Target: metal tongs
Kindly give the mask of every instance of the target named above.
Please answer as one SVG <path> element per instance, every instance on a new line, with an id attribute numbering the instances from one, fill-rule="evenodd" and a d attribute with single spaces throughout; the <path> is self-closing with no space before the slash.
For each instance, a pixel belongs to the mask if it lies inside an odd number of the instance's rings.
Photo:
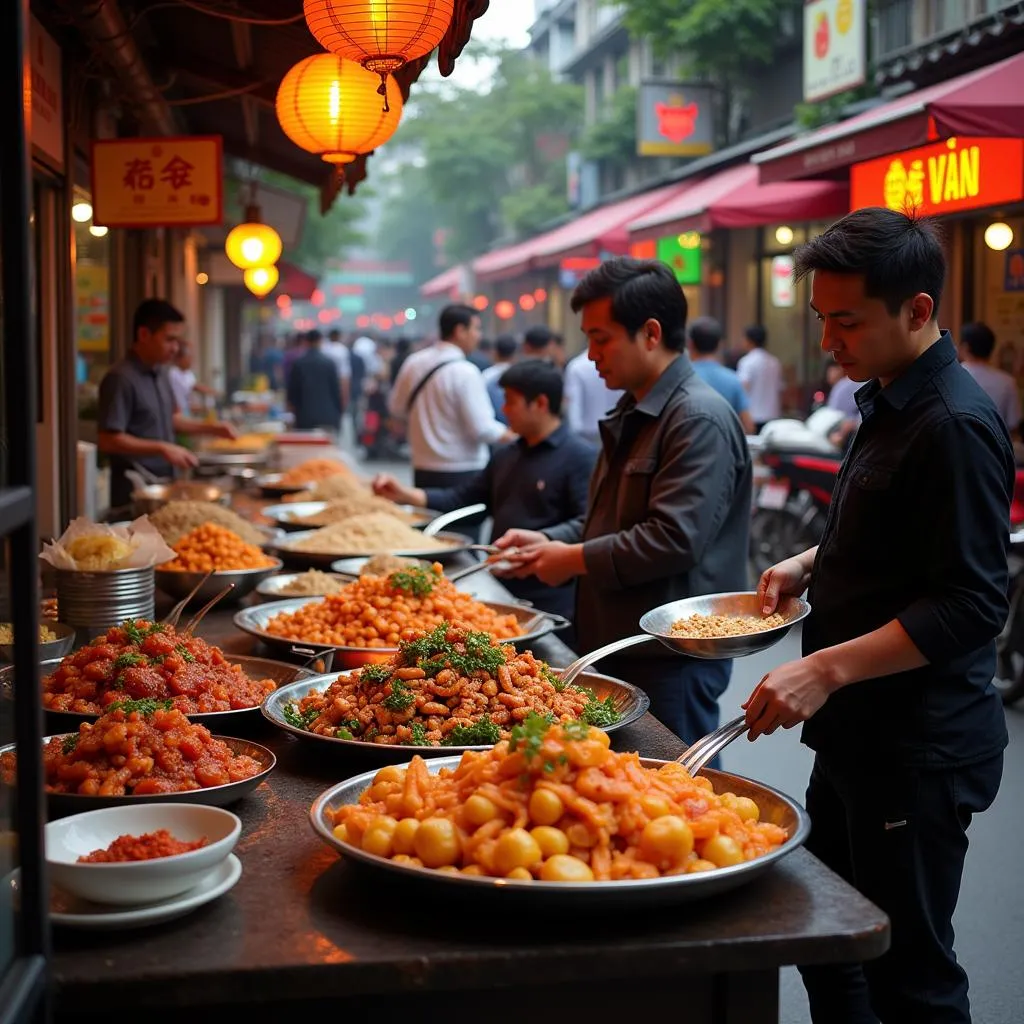
<path id="1" fill-rule="evenodd" d="M 202 607 L 189 621 L 181 632 L 185 635 L 191 635 L 200 622 L 212 608 L 230 593 L 235 587 L 235 583 L 230 583 Z M 176 628 L 184 609 L 209 578 L 212 573 L 208 572 L 196 585 L 188 595 L 176 604 L 162 621 L 164 625 Z"/>
<path id="2" fill-rule="evenodd" d="M 728 722 L 716 730 L 691 743 L 677 761 L 685 767 L 691 775 L 695 775 L 711 760 L 727 746 L 746 732 L 748 727 L 745 718 L 741 716 Z"/>

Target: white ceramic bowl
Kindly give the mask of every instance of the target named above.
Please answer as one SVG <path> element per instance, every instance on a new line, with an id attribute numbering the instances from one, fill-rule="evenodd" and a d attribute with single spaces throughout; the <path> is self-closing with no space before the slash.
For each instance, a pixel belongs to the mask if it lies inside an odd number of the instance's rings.
<path id="1" fill-rule="evenodd" d="M 106 808 L 74 815 L 48 823 L 45 828 L 46 857 L 52 881 L 61 889 L 87 900 L 114 905 L 138 905 L 170 898 L 193 888 L 231 853 L 240 835 L 241 823 L 236 815 L 218 807 L 180 803 L 159 805 L 147 804 Z M 107 847 L 121 835 L 141 836 L 164 828 L 176 839 L 188 843 L 206 837 L 207 845 L 191 852 L 144 861 L 109 863 L 78 863 L 79 857 Z"/>

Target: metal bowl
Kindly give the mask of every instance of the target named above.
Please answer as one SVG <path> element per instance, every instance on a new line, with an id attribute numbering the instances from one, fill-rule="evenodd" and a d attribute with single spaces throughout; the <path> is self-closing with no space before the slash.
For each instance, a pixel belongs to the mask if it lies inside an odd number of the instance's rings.
<path id="1" fill-rule="evenodd" d="M 277 573 L 283 566 L 281 559 L 274 559 L 274 565 L 268 567 L 240 570 L 214 571 L 192 598 L 192 603 L 203 603 L 213 598 L 231 582 L 235 588 L 224 598 L 225 602 L 236 602 L 249 594 L 262 582 Z M 158 567 L 155 571 L 156 587 L 175 599 L 184 599 L 206 574 L 202 572 L 177 571 Z"/>
<path id="2" fill-rule="evenodd" d="M 310 604 L 325 600 L 317 597 L 307 597 L 255 605 L 238 611 L 234 617 L 234 624 L 243 631 L 257 637 L 268 646 L 290 651 L 297 645 L 316 651 L 334 651 L 334 666 L 340 670 L 353 669 L 369 664 L 386 661 L 398 653 L 398 647 L 383 647 L 367 648 L 325 644 L 285 638 L 267 632 L 266 625 L 272 618 L 284 613 L 292 613 Z M 516 603 L 480 601 L 484 605 L 500 615 L 515 615 L 523 631 L 522 635 L 501 642 L 512 644 L 519 649 L 556 630 L 567 627 L 570 623 L 560 616 Z"/>
<path id="3" fill-rule="evenodd" d="M 199 481 L 177 481 L 165 484 L 152 484 L 133 490 L 131 496 L 134 514 L 138 516 L 155 512 L 171 501 L 198 501 L 216 503 L 227 505 L 230 497 L 219 487 Z"/>
<path id="4" fill-rule="evenodd" d="M 43 619 L 39 624 L 46 627 L 58 635 L 56 640 L 47 642 L 38 642 L 37 647 L 40 659 L 60 659 L 72 650 L 76 637 L 76 629 L 72 626 L 61 623 Z M 13 644 L 0 644 L 0 660 L 11 663 L 14 659 L 14 648 Z"/>
<path id="5" fill-rule="evenodd" d="M 258 468 L 264 466 L 269 458 L 270 451 L 269 445 L 261 450 L 201 450 L 196 453 L 200 467 L 221 468 L 227 469 L 238 468 Z"/>
<path id="6" fill-rule="evenodd" d="M 291 566 L 307 568 L 311 567 L 328 568 L 339 559 L 358 556 L 366 556 L 367 552 L 348 552 L 342 551 L 327 553 L 298 550 L 293 545 L 317 532 L 313 529 L 289 534 L 286 539 L 279 539 L 267 547 Z M 415 558 L 430 562 L 436 561 L 443 564 L 449 562 L 459 554 L 473 549 L 476 545 L 471 538 L 462 534 L 447 532 L 441 532 L 436 535 L 435 539 L 447 542 L 449 547 L 435 550 L 401 551 L 382 552 L 402 557 Z"/>
<path id="7" fill-rule="evenodd" d="M 271 497 L 279 497 L 284 495 L 298 492 L 307 488 L 308 484 L 290 484 L 282 483 L 283 473 L 261 474 L 254 481 L 264 496 Z"/>
<path id="8" fill-rule="evenodd" d="M 263 580 L 256 588 L 256 592 L 262 596 L 280 600 L 297 596 L 284 593 L 284 588 L 303 573 L 282 573 Z M 336 573 L 325 573 L 331 578 L 343 585 L 347 585 L 359 577 L 348 574 Z M 321 596 L 326 595 L 304 595 L 308 597 Z"/>
<path id="9" fill-rule="evenodd" d="M 261 510 L 261 514 L 272 521 L 283 530 L 290 532 L 308 532 L 313 528 L 309 523 L 296 522 L 304 517 L 316 515 L 324 510 L 330 502 L 324 501 L 309 501 L 286 503 L 266 506 Z M 427 525 L 441 513 L 411 505 L 395 504 L 395 510 L 409 517 L 409 525 L 419 529 Z"/>
<path id="10" fill-rule="evenodd" d="M 227 663 L 240 666 L 248 677 L 255 679 L 273 679 L 280 687 L 314 676 L 314 672 L 295 664 L 247 655 L 239 655 L 223 652 Z M 228 723 L 245 722 L 258 714 L 260 707 L 256 706 L 219 712 L 188 714 L 189 720 L 215 730 L 229 727 Z M 54 732 L 76 730 L 83 721 L 96 721 L 100 714 L 82 712 L 49 710 L 44 708 L 44 716 L 47 730 Z M 0 667 L 0 699 L 9 701 L 14 699 L 14 666 Z M 62 664 L 63 658 L 53 658 L 39 662 L 39 680 L 55 671 Z"/>
<path id="11" fill-rule="evenodd" d="M 510 909 L 529 901 L 539 905 L 565 907 L 634 908 L 640 905 L 658 907 L 710 897 L 748 884 L 802 845 L 810 833 L 810 818 L 795 800 L 768 786 L 736 775 L 707 769 L 700 773 L 710 780 L 716 793 L 729 792 L 755 800 L 761 812 L 761 819 L 775 823 L 786 830 L 790 839 L 776 850 L 754 860 L 705 872 L 638 880 L 568 883 L 502 879 L 407 866 L 369 853 L 336 839 L 327 811 L 358 802 L 362 793 L 372 785 L 376 771 L 364 772 L 323 792 L 310 807 L 310 822 L 317 837 L 344 856 L 379 871 L 392 872 L 435 887 L 435 896 L 456 895 L 459 890 L 471 897 L 505 899 Z M 426 762 L 432 775 L 444 768 L 455 769 L 462 758 L 449 756 Z M 642 758 L 644 767 L 658 768 L 667 762 Z"/>
<path id="12" fill-rule="evenodd" d="M 488 750 L 491 745 L 459 746 L 404 746 L 379 744 L 358 740 L 347 740 L 323 736 L 298 728 L 288 723 L 284 716 L 284 707 L 305 697 L 314 692 L 324 692 L 338 677 L 338 672 L 312 677 L 281 688 L 266 697 L 261 709 L 264 717 L 275 725 L 305 740 L 332 745 L 340 749 L 358 750 L 387 763 L 405 760 L 413 754 L 431 758 L 444 757 L 469 750 Z M 610 733 L 638 721 L 648 711 L 650 703 L 648 696 L 636 686 L 614 678 L 596 673 L 582 673 L 575 684 L 591 689 L 599 701 L 611 697 L 621 717 L 619 721 L 602 729 Z"/>
<path id="13" fill-rule="evenodd" d="M 189 803 L 220 807 L 232 804 L 257 788 L 276 766 L 276 757 L 269 749 L 248 740 L 214 735 L 213 739 L 222 741 L 237 755 L 248 755 L 261 764 L 261 770 L 251 778 L 218 786 L 172 793 L 152 794 L 136 797 L 131 795 L 119 796 L 91 796 L 76 794 L 45 792 L 48 817 L 56 818 L 106 807 L 121 806 L 144 802 L 161 803 Z M 0 747 L 0 754 L 16 751 L 14 743 Z M 43 738 L 43 747 L 54 737 L 47 736 Z"/>
<path id="14" fill-rule="evenodd" d="M 674 622 L 695 614 L 761 617 L 761 603 L 756 592 L 734 592 L 693 597 L 663 605 L 645 613 L 640 622 L 641 629 L 678 653 L 706 660 L 726 659 L 751 655 L 767 649 L 783 639 L 795 625 L 807 617 L 812 608 L 804 599 L 796 597 L 782 597 L 776 613 L 784 615 L 786 620 L 783 625 L 759 632 L 719 638 L 692 638 L 673 635 L 670 631 Z"/>

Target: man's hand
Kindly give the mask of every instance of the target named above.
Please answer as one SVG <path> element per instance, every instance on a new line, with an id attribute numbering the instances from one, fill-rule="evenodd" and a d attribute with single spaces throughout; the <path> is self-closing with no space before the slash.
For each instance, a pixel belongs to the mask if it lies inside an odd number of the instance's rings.
<path id="1" fill-rule="evenodd" d="M 546 541 L 509 554 L 508 561 L 512 563 L 513 568 L 502 574 L 516 579 L 534 576 L 550 586 L 561 586 L 576 577 L 586 573 L 582 544 L 567 544 L 555 541 Z"/>
<path id="2" fill-rule="evenodd" d="M 172 443 L 164 443 L 161 447 L 161 456 L 173 466 L 180 469 L 190 469 L 198 466 L 199 462 L 197 455 L 188 449 Z"/>
<path id="3" fill-rule="evenodd" d="M 375 494 L 397 503 L 402 503 L 424 508 L 427 503 L 425 492 L 421 489 L 402 485 L 393 477 L 387 474 L 377 474 L 372 482 L 372 487 Z"/>
<path id="4" fill-rule="evenodd" d="M 494 546 L 502 550 L 526 548 L 547 543 L 549 539 L 546 535 L 539 531 L 520 529 L 510 529 L 494 542 Z"/>
<path id="5" fill-rule="evenodd" d="M 833 680 L 818 658 L 813 655 L 800 660 L 787 663 L 767 674 L 742 706 L 748 727 L 748 738 L 752 741 L 762 734 L 769 735 L 779 728 L 790 728 L 810 718 L 823 706 L 833 690 Z"/>
<path id="6" fill-rule="evenodd" d="M 782 596 L 799 596 L 807 587 L 810 575 L 801 555 L 783 561 L 767 569 L 761 576 L 757 591 L 763 615 L 772 615 L 776 610 Z"/>
<path id="7" fill-rule="evenodd" d="M 212 436 L 234 440 L 238 437 L 238 433 L 234 426 L 227 422 L 219 421 L 209 425 L 207 433 Z"/>

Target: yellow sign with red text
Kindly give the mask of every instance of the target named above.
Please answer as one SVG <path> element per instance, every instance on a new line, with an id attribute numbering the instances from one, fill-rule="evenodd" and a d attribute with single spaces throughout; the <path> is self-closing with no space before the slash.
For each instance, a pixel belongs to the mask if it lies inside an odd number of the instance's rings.
<path id="1" fill-rule="evenodd" d="M 223 217 L 222 141 L 220 136 L 182 136 L 175 137 L 98 140 L 92 143 L 93 220 L 96 225 L 125 228 L 174 227 L 221 224 Z"/>
<path id="2" fill-rule="evenodd" d="M 878 206 L 901 211 L 915 211 L 926 215 L 950 213 L 1024 200 L 1024 140 L 1008 138 L 950 138 L 941 142 L 854 165 L 851 169 L 851 209 Z"/>

